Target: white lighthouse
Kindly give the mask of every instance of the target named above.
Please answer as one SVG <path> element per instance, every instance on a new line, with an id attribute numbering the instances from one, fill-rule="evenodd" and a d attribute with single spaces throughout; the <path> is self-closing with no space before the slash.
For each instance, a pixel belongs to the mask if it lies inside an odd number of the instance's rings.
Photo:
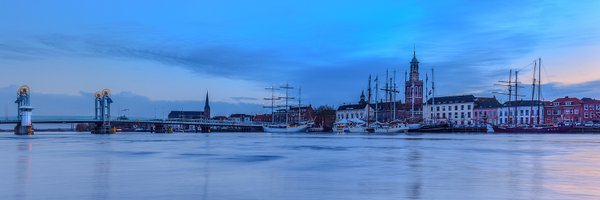
<path id="1" fill-rule="evenodd" d="M 17 99 L 15 102 L 18 106 L 18 117 L 20 122 L 15 128 L 15 135 L 33 135 L 32 112 L 33 108 L 30 103 L 30 88 L 26 85 L 22 85 L 17 91 Z"/>

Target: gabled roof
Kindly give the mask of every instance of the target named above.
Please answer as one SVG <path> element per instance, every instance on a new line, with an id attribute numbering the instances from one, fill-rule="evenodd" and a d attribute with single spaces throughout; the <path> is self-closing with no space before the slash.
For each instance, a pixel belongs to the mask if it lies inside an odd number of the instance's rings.
<path id="1" fill-rule="evenodd" d="M 477 109 L 493 108 L 497 108 L 501 106 L 501 105 L 498 100 L 494 97 L 493 98 L 481 97 L 477 97 L 475 101 L 475 106 L 473 106 Z"/>
<path id="2" fill-rule="evenodd" d="M 432 104 L 434 102 L 431 100 L 435 99 L 435 103 L 438 104 L 445 104 L 464 103 L 475 102 L 476 97 L 473 95 L 461 95 L 459 96 L 452 96 L 440 97 L 430 98 L 427 102 L 428 104 Z"/>
<path id="3" fill-rule="evenodd" d="M 337 111 L 349 110 L 353 110 L 364 109 L 366 108 L 367 104 L 349 104 L 347 105 L 343 105 L 338 107 Z"/>

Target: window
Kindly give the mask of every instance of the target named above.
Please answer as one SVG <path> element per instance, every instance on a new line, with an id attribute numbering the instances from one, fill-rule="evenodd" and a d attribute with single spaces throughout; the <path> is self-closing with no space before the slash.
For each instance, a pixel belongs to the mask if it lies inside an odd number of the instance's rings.
<path id="1" fill-rule="evenodd" d="M 600 104 L 597 104 L 596 106 L 596 110 L 600 110 Z"/>
<path id="2" fill-rule="evenodd" d="M 525 115 L 529 116 L 527 115 L 529 115 L 529 110 L 525 110 Z"/>
<path id="3" fill-rule="evenodd" d="M 588 104 L 584 105 L 584 110 L 588 110 L 588 105 L 586 105 Z"/>
<path id="4" fill-rule="evenodd" d="M 442 113 L 442 118 L 446 118 L 446 113 Z"/>
<path id="5" fill-rule="evenodd" d="M 574 112 L 574 114 L 579 114 L 579 110 L 577 109 L 575 109 Z"/>
<path id="6" fill-rule="evenodd" d="M 452 118 L 452 113 L 448 113 L 448 118 Z"/>
<path id="7" fill-rule="evenodd" d="M 440 117 L 440 113 L 436 113 L 436 118 L 439 118 Z"/>
<path id="8" fill-rule="evenodd" d="M 452 111 L 452 106 L 448 106 L 448 111 Z"/>
<path id="9" fill-rule="evenodd" d="M 455 105 L 454 110 L 458 110 L 458 105 Z"/>
<path id="10" fill-rule="evenodd" d="M 464 110 L 464 105 L 461 105 L 461 110 Z"/>
<path id="11" fill-rule="evenodd" d="M 547 113 L 549 115 L 553 114 L 552 113 L 551 110 L 548 110 Z"/>
<path id="12" fill-rule="evenodd" d="M 467 105 L 467 110 L 471 110 L 471 105 Z"/>
<path id="13" fill-rule="evenodd" d="M 474 114 L 476 118 L 478 116 L 478 112 L 476 112 Z M 479 116 L 481 116 L 480 114 Z"/>
<path id="14" fill-rule="evenodd" d="M 584 118 L 588 118 L 589 116 L 588 112 L 584 112 Z"/>
<path id="15" fill-rule="evenodd" d="M 444 106 L 442 106 L 442 111 L 446 111 L 446 107 Z"/>
<path id="16" fill-rule="evenodd" d="M 465 116 L 464 112 L 461 112 L 461 118 L 465 118 Z"/>
<path id="17" fill-rule="evenodd" d="M 524 115 L 524 111 L 523 110 L 519 110 L 520 112 L 520 116 L 523 116 Z"/>
<path id="18" fill-rule="evenodd" d="M 436 106 L 436 111 L 440 111 L 440 107 L 438 106 Z"/>
<path id="19" fill-rule="evenodd" d="M 467 118 L 471 118 L 471 112 L 467 112 Z"/>
<path id="20" fill-rule="evenodd" d="M 555 106 L 559 106 L 561 104 L 558 102 L 553 102 L 554 107 Z"/>
<path id="21" fill-rule="evenodd" d="M 572 105 L 572 102 L 571 101 L 567 101 L 566 103 L 565 101 L 565 105 Z"/>

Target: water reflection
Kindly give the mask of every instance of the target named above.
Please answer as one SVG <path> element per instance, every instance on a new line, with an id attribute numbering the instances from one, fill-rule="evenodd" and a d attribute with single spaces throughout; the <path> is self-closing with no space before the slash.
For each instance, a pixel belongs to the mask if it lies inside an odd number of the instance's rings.
<path id="1" fill-rule="evenodd" d="M 112 142 L 103 137 L 99 137 L 98 140 L 100 140 L 93 145 L 95 148 L 94 154 L 96 154 L 94 157 L 92 169 L 92 176 L 93 180 L 91 185 L 92 187 L 92 195 L 93 199 L 109 199 L 111 173 L 112 171 L 112 166 L 111 159 L 112 157 L 109 152 L 111 152 L 112 148 Z"/>
<path id="2" fill-rule="evenodd" d="M 94 162 L 93 173 L 93 185 L 92 183 L 93 191 L 93 199 L 108 199 L 109 195 L 110 185 L 111 167 L 111 161 L 109 157 L 103 156 L 98 156 Z"/>
<path id="3" fill-rule="evenodd" d="M 407 152 L 406 159 L 407 157 L 406 163 L 408 167 L 408 172 L 410 175 L 409 179 L 410 181 L 406 187 L 406 194 L 407 198 L 412 199 L 421 199 L 422 181 L 422 168 L 421 159 L 422 161 L 421 149 L 423 148 L 420 144 L 421 140 L 407 140 Z"/>
<path id="4" fill-rule="evenodd" d="M 18 156 L 16 162 L 16 180 L 14 186 L 14 199 L 28 199 L 27 194 L 28 188 L 30 184 L 31 174 L 31 163 L 32 165 L 31 157 L 31 153 L 33 148 L 33 144 L 29 141 L 20 141 L 17 146 L 17 150 Z"/>
<path id="5" fill-rule="evenodd" d="M 0 134 L 0 152 L 9 162 L 0 165 L 0 177 L 9 177 L 0 180 L 0 199 L 258 199 L 485 199 L 491 197 L 498 199 L 600 199 L 600 153 L 599 137 L 595 135 L 463 135 L 457 134 L 409 136 L 327 135 L 273 134 L 252 133 L 186 134 L 154 135 L 130 133 L 106 136 L 41 134 L 27 140 Z"/>

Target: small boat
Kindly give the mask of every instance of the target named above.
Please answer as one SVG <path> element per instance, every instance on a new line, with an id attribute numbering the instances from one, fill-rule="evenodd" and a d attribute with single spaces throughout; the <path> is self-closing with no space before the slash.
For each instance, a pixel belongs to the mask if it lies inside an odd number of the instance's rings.
<path id="1" fill-rule="evenodd" d="M 408 132 L 409 128 L 406 124 L 400 123 L 385 123 L 375 122 L 375 123 L 370 126 L 370 127 L 366 129 L 366 132 L 373 133 L 397 133 Z"/>
<path id="2" fill-rule="evenodd" d="M 308 128 L 308 132 L 325 132 L 325 131 L 324 127 L 310 127 L 312 128 Z"/>
<path id="3" fill-rule="evenodd" d="M 334 131 L 340 133 L 367 133 L 367 129 L 366 122 L 356 118 L 352 118 L 350 119 L 344 119 L 335 123 Z"/>
<path id="4" fill-rule="evenodd" d="M 413 130 L 417 130 L 423 127 L 422 126 L 422 125 L 418 123 L 411 123 L 413 124 L 409 124 L 405 125 L 409 128 L 408 129 L 412 131 Z"/>
<path id="5" fill-rule="evenodd" d="M 307 125 L 289 126 L 283 125 L 269 125 L 263 127 L 264 132 L 275 133 L 292 133 L 307 132 L 309 126 Z"/>

